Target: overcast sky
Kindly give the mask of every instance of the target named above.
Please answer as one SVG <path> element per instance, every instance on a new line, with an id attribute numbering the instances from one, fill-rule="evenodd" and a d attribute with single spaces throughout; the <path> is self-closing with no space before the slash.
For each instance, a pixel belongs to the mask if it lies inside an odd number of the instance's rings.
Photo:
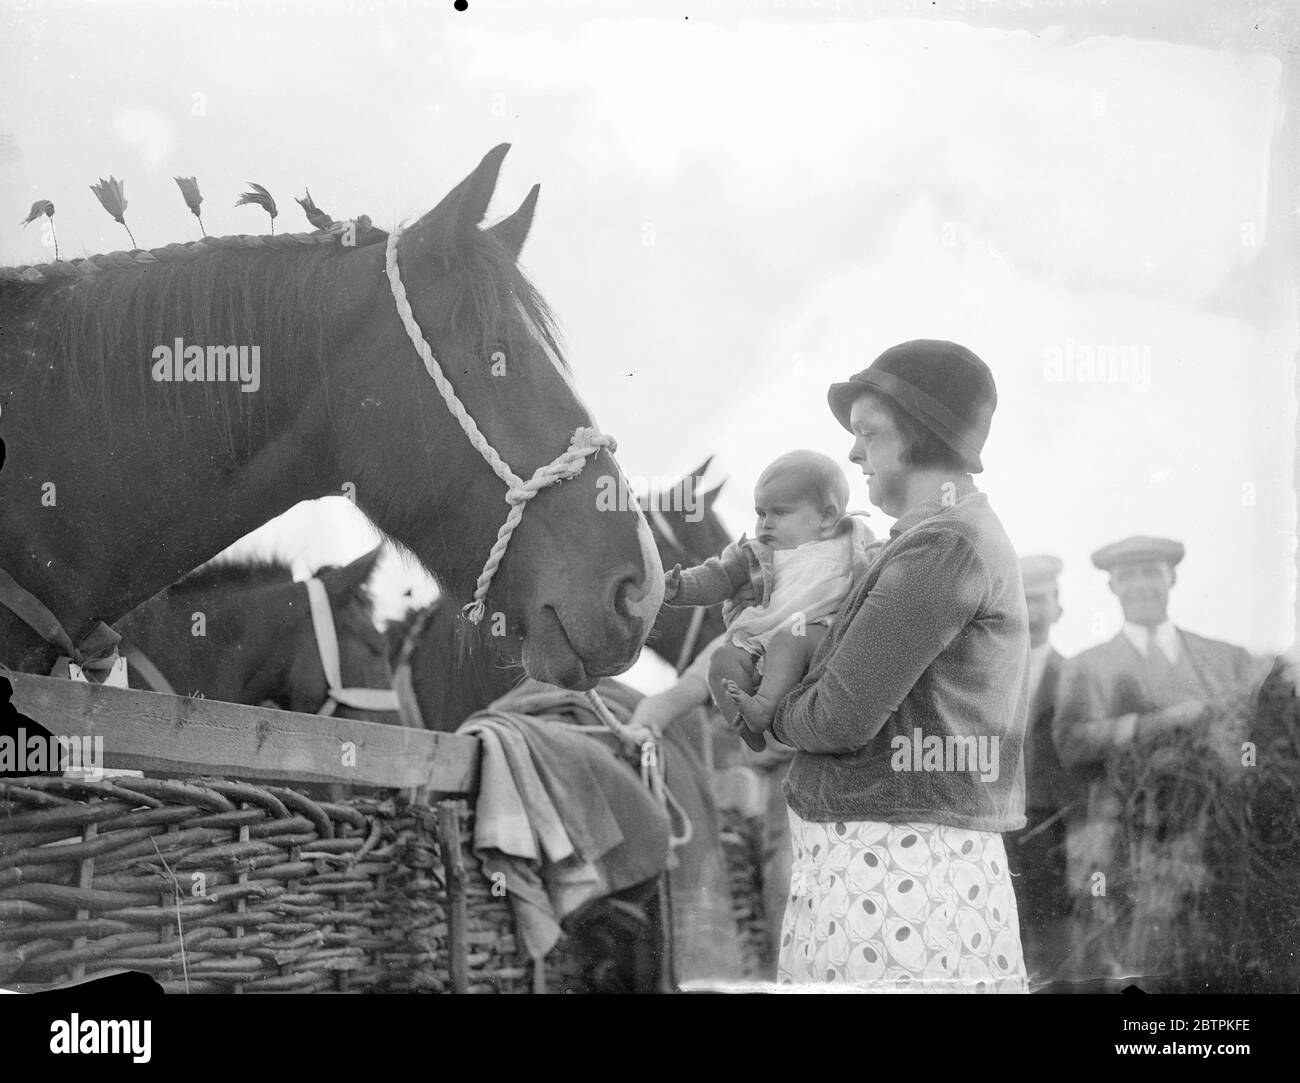
<path id="1" fill-rule="evenodd" d="M 849 441 L 825 409 L 825 390 L 904 338 L 949 337 L 974 348 L 993 368 L 1001 396 L 979 481 L 1021 552 L 1054 552 L 1066 562 L 1056 643 L 1068 655 L 1115 633 L 1120 612 L 1088 553 L 1131 532 L 1175 536 L 1188 546 L 1170 611 L 1180 625 L 1263 652 L 1291 643 L 1294 588 L 1295 264 L 1282 234 L 1289 206 L 1281 63 L 1264 50 L 1154 40 L 1152 24 L 1094 4 L 1085 27 L 1053 28 L 1041 12 L 1004 4 L 997 25 L 968 16 L 872 17 L 885 5 L 688 5 L 689 16 L 532 3 L 520 11 L 475 0 L 463 16 L 446 4 L 4 5 L 0 50 L 0 264 L 49 260 L 39 227 L 16 227 L 35 198 L 53 199 L 65 257 L 123 248 L 127 239 L 87 188 L 110 173 L 126 181 L 127 221 L 146 248 L 198 236 L 172 175 L 197 176 L 209 233 L 265 232 L 263 212 L 231 205 L 250 179 L 268 186 L 282 208 L 276 231 L 308 228 L 293 198 L 306 187 L 335 218 L 367 213 L 384 228 L 426 211 L 498 141 L 513 143 L 490 216 L 508 214 L 538 180 L 543 194 L 523 261 L 559 315 L 581 388 L 630 475 L 675 476 L 712 453 L 714 478 L 728 478 L 718 509 L 736 534 L 749 526 L 752 484 L 765 463 L 789 447 L 812 447 L 844 459 Z M 254 542 L 312 565 L 351 558 L 372 544 L 345 502 L 334 499 L 300 507 Z M 394 560 L 381 570 L 385 612 L 408 585 L 427 598 L 431 587 Z M 1130 361 L 1109 380 L 1079 366 L 1098 351 Z M 1223 19 L 1223 4 L 1184 4 L 1209 18 Z M 865 486 L 846 461 L 857 505 L 866 506 Z"/>

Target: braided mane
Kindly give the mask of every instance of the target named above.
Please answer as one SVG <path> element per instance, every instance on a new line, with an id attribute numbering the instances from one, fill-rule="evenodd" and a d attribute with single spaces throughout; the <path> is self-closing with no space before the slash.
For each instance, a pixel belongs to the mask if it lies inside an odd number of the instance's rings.
<path id="1" fill-rule="evenodd" d="M 87 405 L 86 392 L 98 390 L 100 409 L 109 408 L 108 383 L 124 366 L 134 373 L 137 393 L 158 392 L 150 380 L 148 360 L 155 346 L 170 345 L 179 328 L 189 344 L 259 344 L 265 361 L 274 352 L 326 358 L 328 344 L 321 339 L 334 303 L 323 292 L 316 270 L 348 251 L 336 231 L 268 236 L 234 235 L 177 243 L 150 250 L 122 251 L 41 265 L 0 268 L 0 327 L 8 326 L 12 350 L 27 336 L 28 357 L 42 356 L 54 371 L 66 374 L 81 406 Z M 475 328 L 485 352 L 502 338 L 501 328 L 510 323 L 509 306 L 518 299 L 556 356 L 563 356 L 556 322 L 543 298 L 499 243 L 490 243 L 481 231 L 478 241 L 457 254 L 456 273 L 461 295 L 452 326 Z M 356 230 L 356 248 L 386 242 L 387 232 L 363 224 Z M 260 395 L 237 395 L 238 410 Z M 174 400 L 183 385 L 172 384 L 163 395 Z M 229 388 L 216 388 L 215 396 L 229 398 Z M 0 372 L 13 361 L 0 356 Z"/>
<path id="2" fill-rule="evenodd" d="M 235 235 L 209 237 L 147 250 L 118 251 L 70 260 L 60 260 L 45 264 L 0 268 L 0 287 L 37 287 L 89 277 L 104 271 L 133 267 L 151 267 L 203 256 L 223 249 L 242 248 L 267 251 L 288 248 L 305 249 L 314 245 L 330 245 L 339 242 L 341 234 L 314 231 L 313 233 L 269 235 Z M 386 241 L 387 233 L 373 228 L 357 228 L 356 247 Z"/>
<path id="3" fill-rule="evenodd" d="M 215 237 L 146 251 L 118 252 L 33 267 L 0 269 L 0 371 L 9 387 L 25 382 L 47 400 L 64 399 L 79 411 L 109 419 L 123 409 L 157 418 L 174 428 L 184 425 L 198 406 L 219 425 L 227 455 L 236 462 L 253 453 L 256 443 L 251 422 L 259 416 L 265 429 L 272 422 L 266 395 L 244 394 L 231 382 L 155 383 L 151 377 L 152 351 L 181 337 L 190 345 L 258 346 L 266 366 L 281 366 L 303 356 L 324 365 L 329 354 L 325 334 L 332 306 L 328 280 L 319 270 L 348 251 L 334 233 Z M 387 238 L 382 230 L 358 229 L 357 245 L 373 245 Z"/>

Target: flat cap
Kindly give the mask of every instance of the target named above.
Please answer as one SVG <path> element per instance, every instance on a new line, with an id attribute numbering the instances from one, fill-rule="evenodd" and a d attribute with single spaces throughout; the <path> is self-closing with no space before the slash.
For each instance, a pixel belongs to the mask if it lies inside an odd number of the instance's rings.
<path id="1" fill-rule="evenodd" d="M 1091 559 L 1096 568 L 1107 571 L 1121 564 L 1152 561 L 1163 562 L 1175 567 L 1183 558 L 1186 552 L 1183 543 L 1170 539 L 1142 536 L 1133 536 L 1103 547 L 1092 554 Z"/>
<path id="2" fill-rule="evenodd" d="M 1055 588 L 1057 578 L 1063 569 L 1063 562 L 1054 556 L 1037 554 L 1021 557 L 1020 562 L 1024 589 L 1026 593 L 1036 592 Z"/>

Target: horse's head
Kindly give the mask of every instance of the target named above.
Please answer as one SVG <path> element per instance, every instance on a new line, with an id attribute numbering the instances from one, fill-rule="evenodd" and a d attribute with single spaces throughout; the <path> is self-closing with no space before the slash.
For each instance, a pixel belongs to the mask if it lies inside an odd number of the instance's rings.
<path id="1" fill-rule="evenodd" d="M 661 565 L 668 570 L 678 563 L 686 567 L 717 555 L 732 539 L 714 509 L 723 483 L 706 492 L 701 491 L 703 478 L 711 462 L 711 457 L 670 487 L 667 492 L 649 492 L 641 502 L 651 528 Z"/>
<path id="2" fill-rule="evenodd" d="M 538 189 L 534 188 L 517 212 L 488 229 L 480 228 L 506 150 L 501 145 L 431 211 L 399 236 L 395 262 L 418 330 L 482 438 L 516 476 L 526 480 L 567 449 L 576 430 L 595 427 L 561 354 L 546 306 L 517 266 L 517 256 L 530 227 Z M 342 480 L 354 482 L 357 502 L 383 530 L 415 554 L 452 598 L 468 602 L 509 511 L 507 487 L 449 409 L 401 320 L 385 274 L 385 253 L 376 245 L 358 249 L 351 259 L 365 262 L 361 283 L 374 282 L 379 290 L 351 322 L 342 351 L 341 380 L 330 392 L 360 405 L 338 429 Z M 525 506 L 486 597 L 485 627 L 522 636 L 524 665 L 530 676 L 576 689 L 592 687 L 599 676 L 622 672 L 635 660 L 662 600 L 662 576 L 645 519 L 634 503 L 616 499 L 627 487 L 608 448 L 587 457 L 580 474 L 542 489 Z"/>
<path id="3" fill-rule="evenodd" d="M 316 573 L 326 592 L 337 638 L 341 682 L 344 688 L 389 690 L 393 684 L 388 641 L 371 620 L 371 600 L 366 586 L 381 550 L 377 548 L 344 567 L 324 567 Z M 316 714 L 329 698 L 329 690 L 308 600 L 304 597 L 294 604 L 302 616 L 277 648 L 283 660 L 283 676 L 277 702 L 286 709 Z M 332 712 L 333 716 L 396 724 L 399 720 L 394 712 L 368 710 L 339 703 Z M 307 593 L 304 584 L 295 584 L 303 596 Z"/>
<path id="4" fill-rule="evenodd" d="M 652 492 L 646 495 L 643 506 L 651 528 L 662 567 L 667 570 L 678 564 L 688 568 L 718 554 L 732 539 L 713 508 L 722 484 L 703 494 L 699 490 L 710 458 L 663 493 Z M 662 608 L 647 644 L 680 671 L 706 645 L 724 631 L 720 605 L 707 608 L 701 620 L 692 610 L 669 607 Z"/>
<path id="5" fill-rule="evenodd" d="M 115 625 L 127 641 L 140 649 L 182 695 L 200 693 L 208 699 L 249 704 L 263 703 L 314 714 L 327 702 L 329 690 L 314 631 L 307 585 L 294 582 L 289 567 L 274 562 L 222 561 L 205 565 L 133 611 Z M 320 574 L 330 604 L 338 647 L 341 684 L 347 688 L 390 689 L 392 676 L 385 639 L 369 619 L 370 600 L 365 586 L 379 554 L 378 548 L 343 568 L 322 570 Z M 360 711 L 340 706 L 337 715 L 395 723 L 395 712 Z M 138 687 L 145 678 L 133 675 Z"/>

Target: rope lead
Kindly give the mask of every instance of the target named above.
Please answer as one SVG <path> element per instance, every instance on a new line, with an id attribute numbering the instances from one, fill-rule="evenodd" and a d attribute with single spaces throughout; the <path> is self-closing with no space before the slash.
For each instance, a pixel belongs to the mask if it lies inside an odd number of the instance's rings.
<path id="1" fill-rule="evenodd" d="M 488 590 L 527 505 L 542 489 L 579 475 L 589 458 L 605 447 L 613 454 L 617 447 L 615 439 L 591 427 L 579 427 L 572 433 L 568 448 L 553 461 L 541 467 L 527 480 L 520 477 L 505 463 L 483 434 L 472 417 L 456 395 L 435 357 L 416 320 L 400 276 L 397 260 L 400 230 L 395 230 L 388 235 L 386 251 L 386 270 L 398 315 L 411 341 L 449 410 L 472 445 L 507 488 L 505 498 L 510 509 L 478 578 L 472 601 L 462 608 L 462 616 L 474 625 L 479 624 L 485 615 Z"/>

